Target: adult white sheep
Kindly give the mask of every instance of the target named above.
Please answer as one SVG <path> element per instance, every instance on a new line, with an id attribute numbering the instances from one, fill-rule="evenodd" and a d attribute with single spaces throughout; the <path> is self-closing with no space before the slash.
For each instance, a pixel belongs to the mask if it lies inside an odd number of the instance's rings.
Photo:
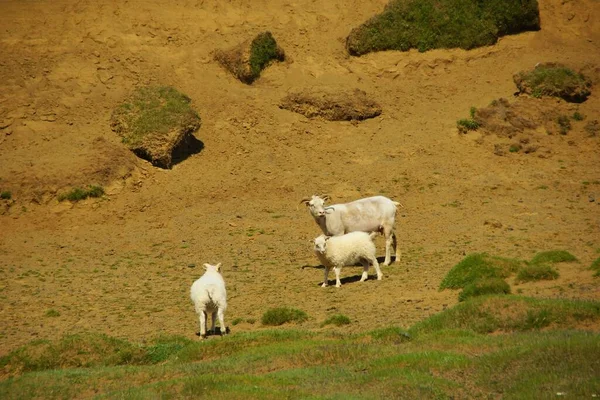
<path id="1" fill-rule="evenodd" d="M 224 321 L 224 313 L 227 307 L 225 282 L 221 274 L 221 262 L 216 265 L 204 264 L 205 269 L 205 273 L 191 285 L 190 295 L 195 307 L 195 310 L 199 317 L 200 325 L 200 338 L 206 337 L 206 322 L 208 313 L 212 314 L 212 324 L 211 329 L 214 334 L 215 330 L 215 323 L 217 316 L 220 324 L 221 335 L 227 333 Z"/>
<path id="2" fill-rule="evenodd" d="M 341 270 L 344 265 L 352 265 L 360 261 L 364 268 L 360 282 L 365 281 L 368 277 L 368 268 L 372 264 L 376 271 L 378 280 L 381 280 L 383 275 L 376 258 L 376 249 L 372 239 L 377 232 L 369 233 L 357 231 L 339 236 L 331 236 L 321 235 L 314 240 L 314 252 L 325 267 L 323 287 L 327 287 L 329 270 L 333 267 L 336 277 L 336 287 L 341 287 L 340 274 Z"/>
<path id="3" fill-rule="evenodd" d="M 356 231 L 369 232 L 381 232 L 385 236 L 386 246 L 384 265 L 389 265 L 391 261 L 391 250 L 393 246 L 397 262 L 401 256 L 401 252 L 398 248 L 396 235 L 394 229 L 396 210 L 399 203 L 383 196 L 368 197 L 347 203 L 325 206 L 325 201 L 331 199 L 326 195 L 320 196 L 314 195 L 310 198 L 300 200 L 308 207 L 311 214 L 325 235 L 330 236 L 337 236 Z"/>

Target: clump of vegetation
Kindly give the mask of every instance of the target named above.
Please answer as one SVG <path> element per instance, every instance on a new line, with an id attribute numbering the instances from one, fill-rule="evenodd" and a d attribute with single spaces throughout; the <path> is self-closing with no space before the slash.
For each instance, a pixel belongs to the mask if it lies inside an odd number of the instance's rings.
<path id="1" fill-rule="evenodd" d="M 523 262 L 519 260 L 492 256 L 485 253 L 475 253 L 469 255 L 451 269 L 443 280 L 440 285 L 440 290 L 447 289 L 455 289 L 462 288 L 479 280 L 485 278 L 498 278 L 502 279 L 517 271 Z"/>
<path id="2" fill-rule="evenodd" d="M 590 267 L 595 273 L 594 276 L 599 277 L 600 277 L 600 258 L 597 258 L 597 259 L 593 261 Z"/>
<path id="3" fill-rule="evenodd" d="M 412 335 L 419 335 L 449 329 L 463 329 L 481 333 L 525 331 L 539 329 L 551 326 L 557 329 L 572 329 L 576 326 L 593 321 L 600 321 L 600 302 L 574 301 L 554 299 L 540 299 L 511 295 L 485 296 L 472 298 L 459 304 L 452 308 L 435 315 L 422 322 L 418 323 L 409 330 Z"/>
<path id="4" fill-rule="evenodd" d="M 250 59 L 249 57 L 250 68 L 252 75 L 252 81 L 259 77 L 262 70 L 273 60 L 280 61 L 284 61 L 284 53 L 278 46 L 275 40 L 270 32 L 265 32 L 259 34 L 256 38 L 252 40 L 250 51 Z"/>
<path id="5" fill-rule="evenodd" d="M 6 200 L 10 200 L 12 197 L 12 193 L 9 191 L 4 191 L 0 192 L 0 199 Z"/>
<path id="6" fill-rule="evenodd" d="M 524 282 L 544 280 L 553 280 L 558 278 L 559 274 L 557 270 L 549 264 L 529 264 L 520 268 L 517 274 L 515 281 L 518 282 Z"/>
<path id="7" fill-rule="evenodd" d="M 569 117 L 565 115 L 561 115 L 557 118 L 557 122 L 559 127 L 559 133 L 562 135 L 566 135 L 572 128 L 572 126 Z"/>
<path id="8" fill-rule="evenodd" d="M 583 121 L 585 119 L 585 115 L 581 114 L 581 113 L 577 111 L 572 115 L 572 119 L 576 121 Z"/>
<path id="9" fill-rule="evenodd" d="M 46 311 L 45 316 L 48 317 L 57 317 L 61 315 L 60 312 L 54 309 L 50 309 Z"/>
<path id="10" fill-rule="evenodd" d="M 585 126 L 584 129 L 588 134 L 588 136 L 593 137 L 597 136 L 600 131 L 600 122 L 597 120 L 591 120 L 593 121 L 589 121 Z"/>
<path id="11" fill-rule="evenodd" d="M 475 282 L 467 284 L 458 296 L 459 301 L 464 301 L 472 297 L 493 294 L 511 294 L 510 286 L 504 279 L 495 277 L 476 280 Z"/>
<path id="12" fill-rule="evenodd" d="M 382 13 L 373 17 L 357 28 L 353 29 L 347 38 L 346 47 L 351 55 L 359 56 L 373 51 L 394 50 L 406 51 L 414 47 L 422 52 L 437 48 L 460 48 L 467 49 L 494 44 L 500 36 L 531 30 L 540 30 L 539 12 L 537 0 L 491 0 L 485 1 L 465 0 L 391 0 Z"/>
<path id="13" fill-rule="evenodd" d="M 121 138 L 123 143 L 138 156 L 151 162 L 156 166 L 163 168 L 171 168 L 173 162 L 199 152 L 203 147 L 203 143 L 194 137 L 193 133 L 200 127 L 201 121 L 198 114 L 191 106 L 191 99 L 174 88 L 165 86 L 143 86 L 135 89 L 128 99 L 114 110 L 111 116 L 111 127 Z"/>
<path id="14" fill-rule="evenodd" d="M 326 319 L 321 325 L 322 326 L 330 325 L 331 324 L 336 326 L 340 326 L 350 324 L 351 322 L 350 318 L 344 315 L 340 314 L 336 315 L 334 315 Z"/>
<path id="15" fill-rule="evenodd" d="M 547 251 L 540 252 L 535 255 L 530 262 L 531 264 L 548 263 L 573 262 L 577 261 L 577 258 L 567 251 L 561 250 L 553 250 Z"/>
<path id="16" fill-rule="evenodd" d="M 244 83 L 249 84 L 253 83 L 260 75 L 262 71 L 273 61 L 285 61 L 285 52 L 277 45 L 276 41 L 270 32 L 266 31 L 257 35 L 254 39 L 246 41 L 228 50 L 217 51 L 214 58 L 226 69 Z"/>
<path id="17" fill-rule="evenodd" d="M 78 187 L 74 188 L 70 191 L 59 195 L 58 198 L 59 201 L 69 200 L 74 202 L 86 199 L 90 197 L 94 198 L 101 197 L 105 193 L 104 189 L 100 186 L 94 185 L 90 185 L 85 189 Z"/>
<path id="18" fill-rule="evenodd" d="M 287 323 L 292 322 L 301 323 L 307 320 L 308 318 L 307 314 L 303 311 L 297 309 L 285 307 L 281 307 L 268 310 L 263 315 L 261 321 L 263 325 L 278 326 Z"/>
<path id="19" fill-rule="evenodd" d="M 591 81 L 586 77 L 561 64 L 553 63 L 543 63 L 537 65 L 533 70 L 516 74 L 513 78 L 518 88 L 520 93 L 526 93 L 538 98 L 544 96 L 560 97 L 569 102 L 584 102 L 591 93 Z"/>
<path id="20" fill-rule="evenodd" d="M 475 107 L 471 107 L 470 110 L 470 118 L 468 119 L 461 119 L 457 121 L 457 127 L 461 133 L 465 133 L 470 130 L 476 130 L 480 127 L 480 123 L 475 120 L 475 114 L 477 110 Z"/>

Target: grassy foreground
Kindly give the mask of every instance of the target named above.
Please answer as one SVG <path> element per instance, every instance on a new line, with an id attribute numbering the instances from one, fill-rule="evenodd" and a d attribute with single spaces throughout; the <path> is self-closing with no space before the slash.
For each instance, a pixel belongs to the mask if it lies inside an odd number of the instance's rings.
<path id="1" fill-rule="evenodd" d="M 554 398 L 557 393 L 567 393 L 572 398 L 589 398 L 600 393 L 600 382 L 596 375 L 600 368 L 600 336 L 596 333 L 572 329 L 579 326 L 597 326 L 600 319 L 600 302 L 541 300 L 512 296 L 476 297 L 434 316 L 407 330 L 391 327 L 353 335 L 346 335 L 342 327 L 316 333 L 294 329 L 265 330 L 214 338 L 201 342 L 178 337 L 160 338 L 150 345 L 135 345 L 123 340 L 94 334 L 66 338 L 56 343 L 34 342 L 0 358 L 0 368 L 4 375 L 0 385 L 0 399 L 41 398 L 209 398 L 213 399 L 282 398 L 346 399 L 355 398 L 497 398 Z M 495 332 L 501 334 L 489 335 L 481 332 Z"/>

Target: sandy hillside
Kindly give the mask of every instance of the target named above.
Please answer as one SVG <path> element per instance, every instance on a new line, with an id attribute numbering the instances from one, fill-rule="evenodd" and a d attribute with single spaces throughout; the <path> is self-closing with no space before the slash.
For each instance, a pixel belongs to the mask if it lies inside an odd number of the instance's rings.
<path id="1" fill-rule="evenodd" d="M 513 292 L 546 297 L 600 299 L 600 280 L 587 269 L 600 249 L 600 137 L 587 134 L 584 124 L 600 117 L 600 3 L 596 0 L 540 0 L 542 30 L 503 38 L 494 46 L 469 51 L 385 52 L 354 58 L 345 54 L 344 39 L 351 29 L 382 9 L 387 1 L 172 1 L 126 1 L 95 0 L 27 1 L 5 0 L 0 3 L 0 176 L 0 191 L 10 191 L 13 199 L 0 202 L 0 355 L 35 338 L 57 338 L 69 332 L 96 331 L 140 342 L 164 333 L 194 337 L 198 325 L 188 294 L 191 283 L 201 274 L 202 262 L 222 262 L 229 295 L 228 324 L 236 318 L 244 318 L 231 332 L 261 329 L 260 318 L 269 307 L 290 306 L 305 310 L 312 319 L 303 326 L 318 330 L 327 316 L 340 313 L 351 317 L 350 332 L 390 325 L 406 327 L 456 303 L 457 292 L 436 290 L 447 271 L 471 251 L 527 259 L 540 250 L 566 249 L 581 262 L 559 265 L 559 280 L 513 286 Z M 458 133 L 455 121 L 468 116 L 470 106 L 483 107 L 499 97 L 515 102 L 512 74 L 550 60 L 588 71 L 596 86 L 590 98 L 580 105 L 539 99 L 540 107 L 571 114 L 576 111 L 587 116 L 566 135 L 540 133 L 543 152 L 494 154 L 500 137 Z M 343 288 L 320 288 L 323 274 L 308 242 L 321 232 L 299 200 L 314 193 L 328 193 L 336 203 L 380 193 L 402 203 L 396 226 L 404 258 L 383 269 L 383 281 L 357 282 L 361 267 L 345 267 Z M 109 126 L 110 112 L 137 84 L 170 84 L 189 96 L 203 123 L 196 135 L 204 144 L 204 150 L 167 170 L 157 169 L 128 152 Z M 383 107 L 381 116 L 358 123 L 311 120 L 277 106 L 290 91 L 321 87 L 333 90 L 362 90 Z M 240 83 L 213 61 L 213 52 L 236 44 L 268 29 L 288 55 L 287 61 L 270 66 L 252 86 Z M 76 185 L 102 184 L 108 195 L 74 204 L 57 201 L 57 196 Z M 383 239 L 377 239 L 379 256 L 383 256 Z"/>

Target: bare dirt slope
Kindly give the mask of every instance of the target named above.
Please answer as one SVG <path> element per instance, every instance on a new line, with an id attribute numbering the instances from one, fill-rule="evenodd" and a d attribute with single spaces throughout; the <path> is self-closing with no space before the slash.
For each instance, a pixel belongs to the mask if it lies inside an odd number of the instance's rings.
<path id="1" fill-rule="evenodd" d="M 538 250 L 565 249 L 577 256 L 581 263 L 559 265 L 561 277 L 555 281 L 514 286 L 513 291 L 535 296 L 600 299 L 600 280 L 587 269 L 600 249 L 600 137 L 588 137 L 582 126 L 600 115 L 600 95 L 597 68 L 600 63 L 600 3 L 596 0 L 540 1 L 542 30 L 503 38 L 496 45 L 471 51 L 385 52 L 352 59 L 344 52 L 344 39 L 350 30 L 384 7 L 386 1 L 273 2 L 269 1 L 144 1 L 1 1 L 0 60 L 0 190 L 12 192 L 12 201 L 2 201 L 0 220 L 0 355 L 35 338 L 57 338 L 64 334 L 91 330 L 142 342 L 163 333 L 194 337 L 198 324 L 187 292 L 206 262 L 222 262 L 229 295 L 228 325 L 236 318 L 244 318 L 231 332 L 260 329 L 260 315 L 273 306 L 291 306 L 305 310 L 312 318 L 303 326 L 318 330 L 326 316 L 342 312 L 353 320 L 346 330 L 355 331 L 390 325 L 408 326 L 457 302 L 457 292 L 436 290 L 445 273 L 467 253 L 485 251 L 502 256 L 529 258 Z M 458 134 L 456 120 L 468 116 L 470 106 L 483 107 L 501 96 L 513 101 L 513 74 L 549 60 L 592 71 L 595 89 L 585 104 L 567 105 L 555 100 L 541 100 L 587 116 L 566 135 L 545 135 L 547 153 L 494 155 L 494 137 L 478 140 L 478 134 Z M 321 233 L 299 200 L 314 193 L 328 193 L 337 203 L 380 193 L 404 204 L 396 221 L 403 260 L 383 268 L 384 280 L 358 283 L 361 267 L 345 267 L 343 288 L 320 288 L 323 276 L 308 241 Z M 135 86 L 148 83 L 174 86 L 191 98 L 204 123 L 197 134 L 205 149 L 169 170 L 159 170 L 129 153 L 109 127 L 110 112 Z M 316 87 L 363 91 L 384 109 L 380 117 L 357 123 L 311 120 L 277 106 L 289 92 Z M 265 30 L 271 31 L 289 59 L 269 67 L 252 86 L 242 84 L 213 62 L 212 51 L 230 47 Z M 56 196 L 75 185 L 100 184 L 107 188 L 107 196 L 74 204 L 56 201 Z M 383 255 L 383 239 L 378 239 L 379 256 Z"/>

